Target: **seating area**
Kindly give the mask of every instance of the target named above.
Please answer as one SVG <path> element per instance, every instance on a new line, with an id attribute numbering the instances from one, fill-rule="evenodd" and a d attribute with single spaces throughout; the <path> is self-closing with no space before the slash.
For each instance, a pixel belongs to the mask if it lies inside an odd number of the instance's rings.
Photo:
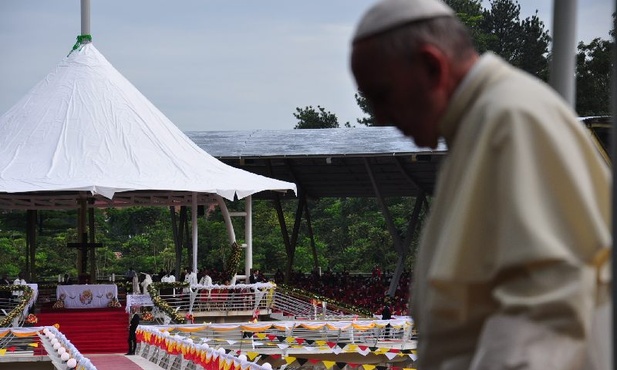
<path id="1" fill-rule="evenodd" d="M 291 278 L 290 285 L 328 298 L 356 306 L 365 308 L 376 314 L 381 314 L 384 298 L 388 290 L 392 276 L 388 273 L 382 273 L 376 270 L 372 274 L 352 275 L 347 272 L 335 273 L 327 271 L 320 276 L 316 273 L 308 274 L 294 274 Z M 410 272 L 404 272 L 401 277 L 394 296 L 391 302 L 392 315 L 408 315 Z"/>

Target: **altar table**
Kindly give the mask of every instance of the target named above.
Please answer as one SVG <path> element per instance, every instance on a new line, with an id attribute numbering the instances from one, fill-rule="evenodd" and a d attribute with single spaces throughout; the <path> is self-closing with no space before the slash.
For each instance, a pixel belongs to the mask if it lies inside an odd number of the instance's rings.
<path id="1" fill-rule="evenodd" d="M 102 308 L 107 307 L 111 300 L 118 295 L 117 286 L 114 284 L 98 284 L 90 285 L 87 284 L 83 285 L 61 285 L 57 286 L 56 299 L 64 301 L 64 308 L 77 309 Z"/>

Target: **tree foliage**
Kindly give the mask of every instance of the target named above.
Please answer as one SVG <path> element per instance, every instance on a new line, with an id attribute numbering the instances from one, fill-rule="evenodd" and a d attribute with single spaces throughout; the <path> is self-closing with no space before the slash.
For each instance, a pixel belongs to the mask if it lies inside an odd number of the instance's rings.
<path id="1" fill-rule="evenodd" d="M 298 121 L 294 129 L 311 129 L 332 128 L 336 128 L 340 127 L 336 115 L 318 105 L 316 110 L 313 106 L 308 106 L 304 108 L 296 108 L 296 112 L 292 114 Z M 344 125 L 349 128 L 349 122 Z"/>
<path id="2" fill-rule="evenodd" d="M 581 41 L 578 45 L 577 61 L 576 82 L 577 87 L 576 94 L 576 109 L 580 116 L 599 115 L 609 115 L 611 110 L 610 104 L 611 90 L 610 86 L 611 76 L 614 61 L 612 60 L 615 46 L 615 42 L 597 38 L 586 44 Z M 617 13 L 613 13 L 613 29 L 608 33 L 614 41 L 615 36 L 615 22 L 617 18 Z"/>
<path id="3" fill-rule="evenodd" d="M 358 119 L 357 120 L 358 123 L 366 126 L 376 126 L 377 124 L 374 115 L 373 110 L 370 104 L 367 99 L 363 96 L 361 92 L 357 92 L 355 95 L 356 102 L 362 111 L 366 116 Z"/>

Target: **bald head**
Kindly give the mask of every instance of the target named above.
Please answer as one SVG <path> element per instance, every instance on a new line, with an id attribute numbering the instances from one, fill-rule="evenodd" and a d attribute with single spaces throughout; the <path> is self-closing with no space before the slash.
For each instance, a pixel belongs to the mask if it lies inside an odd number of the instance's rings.
<path id="1" fill-rule="evenodd" d="M 440 0 L 381 0 L 370 8 L 364 15 L 358 24 L 353 38 L 353 42 L 367 38 L 412 22 L 427 20 L 440 17 L 455 17 L 455 12 Z"/>

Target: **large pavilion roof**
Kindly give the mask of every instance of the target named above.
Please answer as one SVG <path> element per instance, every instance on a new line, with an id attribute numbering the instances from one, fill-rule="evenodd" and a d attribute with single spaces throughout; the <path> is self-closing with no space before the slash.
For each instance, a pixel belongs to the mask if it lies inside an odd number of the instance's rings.
<path id="1" fill-rule="evenodd" d="M 414 196 L 421 190 L 428 194 L 433 193 L 438 166 L 446 151 L 446 144 L 440 144 L 435 150 L 419 147 L 393 127 L 360 127 L 354 128 L 281 130 L 224 131 L 194 131 L 186 133 L 197 145 L 224 163 L 252 172 L 285 181 L 293 182 L 310 198 L 333 197 L 376 197 L 368 170 L 372 171 L 378 189 L 383 197 L 402 196 Z M 258 198 L 271 197 L 273 192 L 254 194 Z"/>

